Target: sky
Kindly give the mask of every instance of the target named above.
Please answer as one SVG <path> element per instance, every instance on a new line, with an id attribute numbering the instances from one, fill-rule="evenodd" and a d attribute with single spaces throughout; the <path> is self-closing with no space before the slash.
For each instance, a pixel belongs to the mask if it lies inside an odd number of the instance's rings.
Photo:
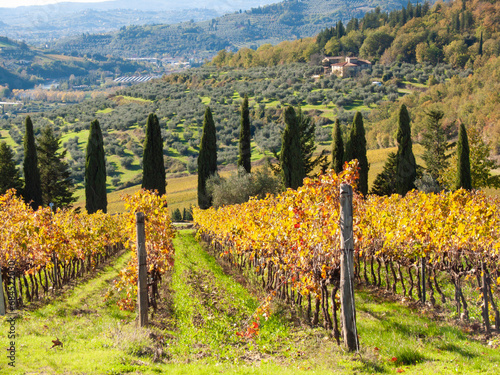
<path id="1" fill-rule="evenodd" d="M 101 2 L 105 0 L 0 0 L 0 7 L 8 8 L 12 8 L 22 6 L 38 5 L 42 5 L 53 4 L 63 2 Z"/>

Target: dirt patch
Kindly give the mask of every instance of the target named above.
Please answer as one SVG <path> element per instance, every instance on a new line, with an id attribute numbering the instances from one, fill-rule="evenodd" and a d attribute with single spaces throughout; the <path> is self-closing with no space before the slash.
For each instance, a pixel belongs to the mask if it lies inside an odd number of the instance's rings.
<path id="1" fill-rule="evenodd" d="M 71 313 L 72 315 L 80 317 L 85 316 L 83 315 L 97 314 L 97 310 L 81 309 L 74 309 Z"/>

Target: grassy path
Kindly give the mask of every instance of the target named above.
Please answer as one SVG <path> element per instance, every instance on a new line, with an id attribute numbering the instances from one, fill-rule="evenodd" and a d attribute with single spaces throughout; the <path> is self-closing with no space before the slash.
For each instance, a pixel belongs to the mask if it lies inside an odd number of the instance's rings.
<path id="1" fill-rule="evenodd" d="M 125 265 L 131 255 L 123 254 L 113 265 L 105 268 L 93 279 L 76 287 L 61 298 L 57 298 L 51 303 L 32 312 L 23 311 L 16 323 L 16 364 L 14 368 L 7 366 L 7 359 L 3 354 L 0 360 L 0 373 L 105 373 L 119 367 L 121 362 L 125 362 L 124 351 L 120 346 L 121 327 L 131 321 L 132 314 L 120 311 L 112 301 L 104 302 L 103 298 L 111 281 Z M 1 334 L 1 347 L 7 347 L 7 335 Z M 50 349 L 57 338 L 62 342 L 63 346 Z M 7 325 L 4 321 L 2 331 L 7 332 Z"/>
<path id="2" fill-rule="evenodd" d="M 494 348 L 500 341 L 498 337 L 490 339 L 492 346 L 474 339 L 463 330 L 432 318 L 429 313 L 408 308 L 398 301 L 390 302 L 373 292 L 358 290 L 356 298 L 361 353 L 355 355 L 347 353 L 337 346 L 329 333 L 321 328 L 311 328 L 301 323 L 298 312 L 276 303 L 271 318 L 261 322 L 260 333 L 255 339 L 243 340 L 237 335 L 263 298 L 262 292 L 250 285 L 238 283 L 245 278 L 237 274 L 229 277 L 227 267 L 217 261 L 202 248 L 189 230 L 180 230 L 175 240 L 176 256 L 175 268 L 163 283 L 159 310 L 152 318 L 153 325 L 144 331 L 136 327 L 134 313 L 119 311 L 113 298 L 107 301 L 103 298 L 113 280 L 129 259 L 130 254 L 124 254 L 90 281 L 83 283 L 47 305 L 31 312 L 25 310 L 16 324 L 16 367 L 10 368 L 5 353 L 0 356 L 0 374 L 158 374 L 203 374 L 226 373 L 249 374 L 327 374 L 336 373 L 353 374 L 392 373 L 423 374 L 499 374 L 500 350 Z M 8 322 L 1 324 L 0 347 L 7 348 Z M 63 343 L 63 347 L 50 348 L 56 337 Z"/>

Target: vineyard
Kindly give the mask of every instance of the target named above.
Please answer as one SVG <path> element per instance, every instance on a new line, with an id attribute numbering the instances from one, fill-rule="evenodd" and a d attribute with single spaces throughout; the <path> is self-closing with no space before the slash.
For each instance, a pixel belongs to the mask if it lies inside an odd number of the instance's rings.
<path id="1" fill-rule="evenodd" d="M 126 206 L 129 212 L 122 215 L 107 215 L 100 212 L 92 214 L 80 213 L 73 210 L 60 210 L 53 212 L 49 206 L 35 211 L 20 198 L 15 195 L 13 190 L 0 197 L 0 263 L 5 297 L 9 295 L 7 286 L 12 285 L 15 298 L 8 301 L 12 311 L 27 303 L 50 295 L 65 285 L 91 271 L 106 260 L 116 255 L 125 248 L 130 248 L 134 254 L 135 224 L 135 212 L 140 210 L 148 215 L 147 228 L 151 234 L 146 245 L 148 252 L 148 269 L 151 305 L 156 308 L 155 299 L 162 274 L 173 266 L 173 249 L 172 240 L 174 232 L 170 225 L 170 215 L 166 205 L 166 198 L 146 191 L 141 191 L 132 196 L 125 196 Z M 119 301 L 119 307 L 133 310 L 137 291 L 137 259 L 132 257 L 126 268 L 121 272 L 119 280 L 113 285 L 116 291 L 126 290 L 126 297 Z"/>
<path id="2" fill-rule="evenodd" d="M 354 196 L 355 279 L 402 295 L 410 300 L 416 298 L 421 302 L 449 309 L 451 315 L 465 321 L 482 321 L 487 333 L 491 330 L 490 320 L 498 330 L 500 317 L 496 301 L 498 297 L 500 233 L 500 203 L 480 192 L 457 191 L 438 194 L 427 194 L 412 192 L 403 198 L 396 195 L 390 197 Z M 338 343 L 340 338 L 337 319 L 340 266 L 339 195 L 341 183 L 355 184 L 357 170 L 355 164 L 349 164 L 340 175 L 331 172 L 316 179 L 306 179 L 302 188 L 287 191 L 279 196 L 270 196 L 263 200 L 253 200 L 238 206 L 227 206 L 219 209 L 195 210 L 194 220 L 199 229 L 199 237 L 212 244 L 219 256 L 226 256 L 241 268 L 252 267 L 261 280 L 264 288 L 290 303 L 300 307 L 306 304 L 306 316 L 313 325 L 318 324 L 322 312 L 325 328 L 333 330 Z"/>
<path id="3" fill-rule="evenodd" d="M 339 192 L 341 183 L 356 184 L 357 166 L 350 163 L 342 174 L 327 173 L 316 179 L 306 179 L 303 188 L 239 205 L 194 212 L 199 235 L 214 246 L 201 245 L 190 230 L 173 231 L 165 197 L 143 191 L 124 197 L 127 212 L 121 215 L 87 214 L 74 210 L 32 209 L 11 191 L 0 198 L 0 249 L 3 285 L 9 300 L 9 313 L 2 323 L 8 328 L 10 316 L 16 316 L 16 366 L 5 373 L 212 373 L 224 370 L 232 373 L 291 373 L 332 373 L 375 372 L 447 373 L 451 362 L 458 373 L 495 373 L 498 369 L 497 336 L 480 335 L 492 341 L 491 345 L 474 339 L 469 330 L 481 320 L 483 298 L 487 300 L 487 318 L 498 325 L 497 251 L 498 203 L 478 193 L 459 192 L 436 195 L 408 194 L 404 199 L 396 196 L 383 198 L 354 196 L 354 220 L 357 333 L 362 344 L 354 357 L 335 347 L 341 340 L 338 319 L 340 304 L 340 251 Z M 136 311 L 138 272 L 136 241 L 136 212 L 145 213 L 148 301 L 151 319 L 147 327 L 138 328 Z M 453 318 L 470 321 L 456 328 L 427 315 L 433 307 Z M 409 304 L 390 302 L 397 293 Z"/>

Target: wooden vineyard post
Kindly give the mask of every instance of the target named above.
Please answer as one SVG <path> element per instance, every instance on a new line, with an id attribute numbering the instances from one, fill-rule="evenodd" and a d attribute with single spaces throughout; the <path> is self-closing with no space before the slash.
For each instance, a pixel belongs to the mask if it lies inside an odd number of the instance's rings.
<path id="1" fill-rule="evenodd" d="M 421 260 L 421 272 L 422 282 L 421 280 L 422 288 L 422 301 L 425 305 L 426 299 L 426 257 L 422 257 Z"/>
<path id="2" fill-rule="evenodd" d="M 138 265 L 138 305 L 139 323 L 142 328 L 148 324 L 148 297 L 147 274 L 147 256 L 145 242 L 145 221 L 144 214 L 139 211 L 136 215 L 136 224 L 137 238 L 136 242 Z"/>
<path id="3" fill-rule="evenodd" d="M 53 252 L 52 257 L 52 259 L 54 267 L 54 281 L 53 292 L 55 292 L 55 289 L 58 288 L 59 285 L 58 280 L 58 272 L 57 257 L 55 252 Z"/>
<path id="4" fill-rule="evenodd" d="M 491 334 L 491 328 L 489 318 L 489 305 L 488 298 L 489 290 L 488 292 L 489 285 L 488 285 L 486 265 L 485 262 L 481 262 L 482 280 L 483 307 L 482 312 L 485 328 L 487 334 Z"/>
<path id="5" fill-rule="evenodd" d="M 6 314 L 5 301 L 3 283 L 1 272 L 1 268 L 0 270 L 0 316 L 5 316 Z"/>
<path id="6" fill-rule="evenodd" d="M 344 344 L 349 351 L 359 351 L 359 344 L 357 335 L 356 318 L 356 314 L 354 296 L 354 264 L 353 213 L 352 202 L 353 190 L 351 186 L 343 183 L 340 187 L 340 221 L 341 243 L 341 272 L 340 287 L 342 332 Z"/>

